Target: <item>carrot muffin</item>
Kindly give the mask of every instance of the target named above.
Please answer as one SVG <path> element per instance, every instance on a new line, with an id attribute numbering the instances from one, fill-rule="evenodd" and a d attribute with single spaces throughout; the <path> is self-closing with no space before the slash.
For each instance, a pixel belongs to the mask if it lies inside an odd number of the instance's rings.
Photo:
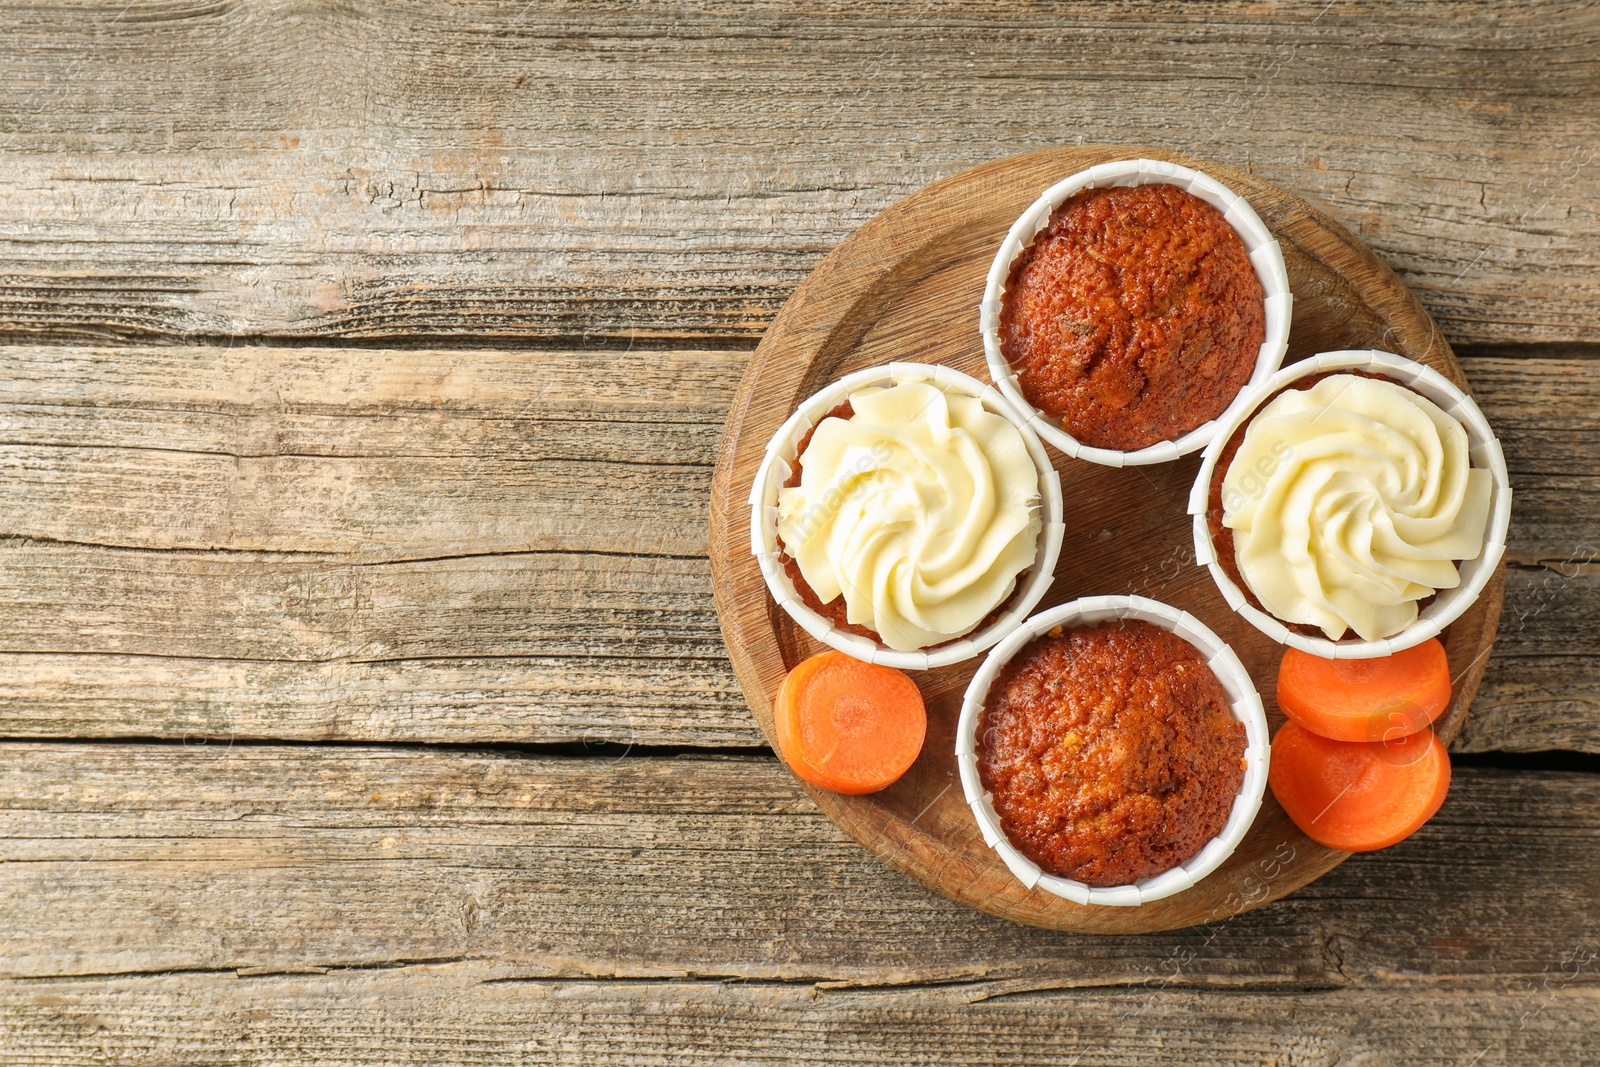
<path id="1" fill-rule="evenodd" d="M 1046 872 L 1097 887 L 1125 885 L 1156 876 L 1191 859 L 1225 827 L 1245 775 L 1246 729 L 1232 714 L 1225 689 L 1195 648 L 1178 635 L 1141 620 L 1125 619 L 1091 628 L 1054 630 L 1022 647 L 992 683 L 977 728 L 977 770 L 1008 840 Z"/>
<path id="2" fill-rule="evenodd" d="M 924 649 L 958 639 L 995 619 L 1016 588 L 1019 576 L 1034 563 L 1042 527 L 1038 470 L 1021 431 L 1008 418 L 987 409 L 977 396 L 916 379 L 857 390 L 815 424 L 799 446 L 793 473 L 778 493 L 778 542 L 784 567 L 804 603 L 840 628 L 869 637 L 898 652 Z"/>
<path id="3" fill-rule="evenodd" d="M 1217 208 L 1182 188 L 1167 183 L 1083 190 L 1066 200 L 1012 266 L 1000 311 L 1001 348 L 1027 401 L 1087 446 L 1132 451 L 1176 438 L 1221 414 L 1251 377 L 1265 333 L 1264 291 L 1241 238 Z"/>
<path id="4" fill-rule="evenodd" d="M 1220 566 L 1255 605 L 1299 631 L 1337 641 L 1351 632 L 1367 642 L 1395 636 L 1412 624 L 1438 591 L 1460 585 L 1458 563 L 1482 552 L 1491 504 L 1493 475 L 1472 465 L 1464 427 L 1421 393 L 1375 373 L 1345 371 L 1309 375 L 1273 395 L 1223 447 L 1211 483 L 1207 517 Z"/>

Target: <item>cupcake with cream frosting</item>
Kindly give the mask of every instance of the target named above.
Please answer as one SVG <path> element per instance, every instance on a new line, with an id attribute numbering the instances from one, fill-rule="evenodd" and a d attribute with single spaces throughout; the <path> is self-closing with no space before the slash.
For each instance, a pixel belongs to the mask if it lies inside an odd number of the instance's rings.
<path id="1" fill-rule="evenodd" d="M 1393 637 L 1417 619 L 1419 602 L 1460 583 L 1457 561 L 1476 558 L 1483 546 L 1493 486 L 1490 471 L 1471 467 L 1466 430 L 1430 400 L 1390 380 L 1345 374 L 1328 375 L 1306 389 L 1289 389 L 1272 399 L 1251 421 L 1222 481 L 1223 525 L 1233 532 L 1235 562 L 1246 584 L 1267 610 L 1284 621 L 1316 628 L 1335 641 L 1351 630 L 1365 641 Z"/>
<path id="2" fill-rule="evenodd" d="M 1036 434 L 995 389 L 947 366 L 895 363 L 854 373 L 806 399 L 773 437 L 752 488 L 752 547 L 776 603 L 817 640 L 864 660 L 911 670 L 962 662 L 992 645 L 1014 629 L 1050 587 L 1063 529 L 1060 482 Z"/>
<path id="3" fill-rule="evenodd" d="M 1435 635 L 1477 596 L 1503 549 L 1510 493 L 1499 448 L 1475 404 L 1435 371 L 1385 353 L 1330 353 L 1284 371 L 1252 398 L 1246 413 L 1209 448 L 1190 508 L 1196 516 L 1197 553 L 1241 612 L 1279 639 L 1320 654 L 1383 655 Z M 1195 508 L 1203 485 L 1207 490 L 1203 512 Z"/>
<path id="4" fill-rule="evenodd" d="M 790 575 L 809 607 L 896 650 L 911 651 L 959 638 L 975 629 L 1010 597 L 1018 576 L 1032 564 L 1040 529 L 1038 475 L 1018 426 L 985 408 L 978 398 L 945 390 L 930 381 L 860 389 L 814 427 L 778 500 L 778 534 Z"/>

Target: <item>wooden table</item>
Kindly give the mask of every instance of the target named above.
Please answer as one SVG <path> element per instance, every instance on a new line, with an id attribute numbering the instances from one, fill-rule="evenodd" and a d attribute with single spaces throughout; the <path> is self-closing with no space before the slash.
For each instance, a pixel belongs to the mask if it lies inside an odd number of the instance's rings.
<path id="1" fill-rule="evenodd" d="M 76 10 L 20 4 L 0 12 L 0 736 L 0 1063 L 299 1064 L 578 1062 L 1505 1064 L 1594 1063 L 1600 1056 L 1600 556 L 1600 10 L 1582 3 L 1026 4 L 654 7 L 118 3 Z M 1250 169 L 1324 207 L 1402 274 L 1443 327 L 1505 444 L 1517 493 L 1504 622 L 1441 815 L 1403 846 L 1355 859 L 1291 898 L 1215 926 L 1146 937 L 1090 938 L 1019 927 L 949 903 L 878 864 L 820 816 L 764 746 L 724 658 L 704 560 L 708 482 L 725 408 L 751 350 L 792 288 L 843 237 L 893 200 L 960 168 L 1029 148 L 1088 142 L 1155 143 Z"/>

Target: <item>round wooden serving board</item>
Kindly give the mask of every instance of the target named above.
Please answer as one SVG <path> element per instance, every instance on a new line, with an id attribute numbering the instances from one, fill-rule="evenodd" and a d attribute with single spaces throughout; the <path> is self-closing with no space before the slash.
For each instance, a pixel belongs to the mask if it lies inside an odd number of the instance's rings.
<path id="1" fill-rule="evenodd" d="M 1082 147 L 1041 151 L 988 163 L 935 183 L 888 208 L 841 244 L 797 289 L 759 345 L 735 397 L 720 448 L 712 494 L 709 556 L 721 626 L 743 691 L 769 740 L 773 737 L 771 701 L 788 668 L 821 649 L 770 598 L 750 548 L 748 494 L 767 441 L 802 399 L 848 372 L 897 360 L 947 364 L 987 381 L 977 310 L 992 257 L 1012 222 L 1052 183 L 1096 163 L 1142 157 L 1169 160 L 1204 170 L 1246 197 L 1281 243 L 1295 302 L 1287 362 L 1324 350 L 1382 348 L 1428 364 L 1466 388 L 1461 368 L 1435 325 L 1407 287 L 1359 241 L 1304 201 L 1243 171 L 1145 147 Z M 1220 920 L 1290 893 L 1338 865 L 1349 855 L 1315 844 L 1290 822 L 1269 792 L 1248 837 L 1220 870 L 1182 894 L 1133 908 L 1082 906 L 1022 886 L 983 842 L 964 799 L 952 747 L 962 693 L 981 658 L 953 667 L 915 674 L 930 711 L 927 741 L 915 766 L 895 786 L 871 796 L 851 797 L 806 787 L 821 810 L 878 858 L 955 900 L 1021 923 L 1086 932 L 1126 933 L 1173 929 Z M 1233 646 L 1254 678 L 1276 731 L 1275 676 L 1282 649 L 1229 610 L 1203 567 L 1196 566 L 1185 502 L 1200 462 L 1198 454 L 1168 464 L 1116 469 L 1070 460 L 1050 449 L 1063 480 L 1066 532 L 1054 584 L 1039 610 L 1085 595 L 1137 593 L 1189 610 Z M 1435 727 L 1447 742 L 1459 731 L 1479 684 L 1497 627 L 1504 573 L 1444 636 L 1456 682 L 1453 704 Z"/>

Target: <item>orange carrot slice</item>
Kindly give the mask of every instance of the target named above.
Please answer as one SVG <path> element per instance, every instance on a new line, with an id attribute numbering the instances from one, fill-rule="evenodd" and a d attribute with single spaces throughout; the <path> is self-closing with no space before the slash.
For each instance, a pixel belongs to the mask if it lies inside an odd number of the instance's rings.
<path id="1" fill-rule="evenodd" d="M 839 793 L 857 795 L 880 791 L 901 777 L 911 766 L 921 749 L 926 733 L 926 709 L 917 685 L 903 672 L 884 666 L 865 663 L 837 651 L 828 651 L 803 661 L 786 676 L 775 701 L 774 714 L 779 751 L 797 776 L 810 783 Z"/>
<path id="2" fill-rule="evenodd" d="M 1291 648 L 1283 655 L 1278 676 L 1278 703 L 1286 716 L 1318 735 L 1341 741 L 1391 741 L 1420 731 L 1435 721 L 1451 701 L 1451 678 L 1444 646 L 1435 638 L 1411 648 L 1379 659 L 1329 660 Z"/>
<path id="3" fill-rule="evenodd" d="M 1282 726 L 1273 740 L 1269 770 L 1269 785 L 1281 806 L 1300 829 L 1320 844 L 1348 851 L 1367 851 L 1391 846 L 1414 833 L 1440 808 L 1448 790 L 1451 774 L 1448 752 L 1431 729 L 1383 742 L 1349 742 L 1324 738 L 1289 720 Z"/>

